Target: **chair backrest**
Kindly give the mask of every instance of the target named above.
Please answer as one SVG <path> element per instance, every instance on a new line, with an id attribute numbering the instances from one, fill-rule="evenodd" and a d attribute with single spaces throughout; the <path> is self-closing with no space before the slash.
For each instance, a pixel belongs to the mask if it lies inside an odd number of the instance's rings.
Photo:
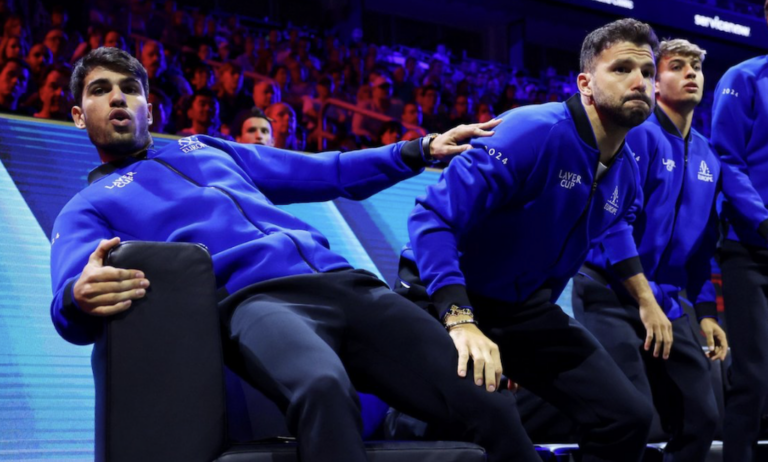
<path id="1" fill-rule="evenodd" d="M 97 461 L 111 462 L 184 460 L 189 461 L 211 461 L 225 449 L 226 435 L 226 410 L 220 326 L 217 310 L 215 280 L 210 256 L 205 248 L 196 244 L 140 242 L 126 242 L 111 250 L 106 263 L 112 266 L 143 271 L 151 284 L 145 297 L 134 302 L 132 307 L 124 313 L 105 319 L 103 333 L 94 346 L 92 361 L 96 391 L 96 428 L 95 457 Z"/>

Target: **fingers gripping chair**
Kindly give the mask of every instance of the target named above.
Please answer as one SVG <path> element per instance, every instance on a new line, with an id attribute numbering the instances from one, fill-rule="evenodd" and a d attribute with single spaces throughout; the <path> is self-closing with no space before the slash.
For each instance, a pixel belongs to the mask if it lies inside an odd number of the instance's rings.
<path id="1" fill-rule="evenodd" d="M 295 442 L 288 439 L 272 439 L 271 443 L 237 444 L 233 442 L 258 437 L 287 435 L 287 428 L 278 408 L 259 393 L 230 373 L 224 367 L 214 274 L 210 257 L 206 249 L 200 245 L 176 243 L 126 242 L 112 250 L 107 261 L 112 266 L 142 270 L 151 282 L 146 296 L 124 313 L 105 319 L 101 334 L 94 347 L 92 361 L 96 393 L 95 459 L 100 462 L 209 461 L 233 462 L 248 461 L 297 461 Z M 481 447 L 468 443 L 438 442 L 389 442 L 366 442 L 370 461 L 374 462 L 485 461 L 485 453 Z"/>

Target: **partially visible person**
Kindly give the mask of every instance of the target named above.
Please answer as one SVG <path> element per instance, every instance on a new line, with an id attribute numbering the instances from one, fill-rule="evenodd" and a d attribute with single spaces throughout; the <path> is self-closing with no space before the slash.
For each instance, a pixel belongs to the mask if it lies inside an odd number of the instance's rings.
<path id="1" fill-rule="evenodd" d="M 104 47 L 110 47 L 117 48 L 122 50 L 126 50 L 127 48 L 125 41 L 121 33 L 115 29 L 111 29 L 106 32 L 104 39 Z"/>
<path id="2" fill-rule="evenodd" d="M 19 106 L 21 97 L 25 94 L 30 76 L 30 68 L 23 60 L 16 58 L 11 58 L 0 64 L 0 112 L 6 112 L 17 113 L 21 112 Z"/>
<path id="3" fill-rule="evenodd" d="M 64 65 L 51 65 L 44 73 L 42 83 L 38 92 L 40 104 L 40 110 L 32 115 L 33 117 L 66 121 L 71 119 L 70 113 L 73 102 L 68 87 L 71 71 L 69 67 Z"/>
<path id="4" fill-rule="evenodd" d="M 62 63 L 68 63 L 68 57 L 66 54 L 66 48 L 69 40 L 67 34 L 62 29 L 56 28 L 51 28 L 46 34 L 43 43 L 48 48 L 51 53 L 53 62 Z"/>
<path id="5" fill-rule="evenodd" d="M 380 130 L 376 139 L 377 139 L 379 145 L 384 146 L 401 141 L 403 134 L 403 127 L 401 123 L 397 121 L 390 121 L 382 124 Z"/>
<path id="6" fill-rule="evenodd" d="M 189 81 L 193 92 L 206 88 L 211 89 L 214 84 L 214 72 L 210 65 L 200 62 L 192 68 Z"/>
<path id="7" fill-rule="evenodd" d="M 220 107 L 220 118 L 223 124 L 228 128 L 238 113 L 253 106 L 253 98 L 243 87 L 243 72 L 240 66 L 232 62 L 227 62 L 219 68 L 219 80 L 215 86 Z"/>
<path id="8" fill-rule="evenodd" d="M 176 134 L 180 136 L 205 135 L 226 139 L 232 139 L 219 131 L 219 104 L 215 94 L 211 89 L 202 89 L 195 92 L 189 99 L 189 106 L 186 111 L 186 115 L 188 122 L 188 126 Z"/>
<path id="9" fill-rule="evenodd" d="M 146 101 L 151 105 L 152 118 L 152 123 L 149 128 L 151 132 L 160 133 L 174 133 L 174 130 L 169 126 L 172 121 L 173 103 L 161 89 L 151 87 Z"/>
<path id="10" fill-rule="evenodd" d="M 0 63 L 11 58 L 24 59 L 28 52 L 26 42 L 24 42 L 20 36 L 11 36 L 0 39 Z"/>
<path id="11" fill-rule="evenodd" d="M 258 81 L 254 84 L 253 91 L 253 100 L 254 106 L 263 111 L 265 111 L 271 105 L 277 102 L 280 102 L 280 96 L 279 91 L 273 83 L 268 81 Z"/>
<path id="12" fill-rule="evenodd" d="M 450 125 L 454 126 L 462 124 L 468 124 L 472 123 L 472 100 L 468 94 L 457 94 L 454 104 L 449 115 Z"/>
<path id="13" fill-rule="evenodd" d="M 388 76 L 381 75 L 370 81 L 371 93 L 371 100 L 364 102 L 361 106 L 362 108 L 382 115 L 394 118 L 399 118 L 402 114 L 403 105 L 400 101 L 392 98 L 392 83 Z M 373 140 L 375 140 L 383 122 L 377 119 L 357 113 L 354 113 L 352 121 L 352 132 L 359 136 L 365 136 Z"/>
<path id="14" fill-rule="evenodd" d="M 494 119 L 495 115 L 492 108 L 490 104 L 486 103 L 480 103 L 477 108 L 477 111 L 475 115 L 475 120 L 479 123 L 484 123 Z M 486 122 L 479 122 L 484 121 Z"/>
<path id="15" fill-rule="evenodd" d="M 272 124 L 263 111 L 255 107 L 249 110 L 241 112 L 236 118 L 233 124 L 231 134 L 237 143 L 258 144 L 268 146 L 274 146 L 274 141 L 272 133 Z"/>
<path id="16" fill-rule="evenodd" d="M 712 141 L 722 161 L 723 196 L 722 215 L 725 237 L 720 248 L 720 264 L 722 275 L 725 316 L 732 353 L 732 364 L 729 370 L 730 389 L 726 398 L 723 447 L 724 462 L 756 462 L 761 423 L 768 401 L 768 176 L 768 95 L 768 54 L 742 62 L 731 68 L 722 76 L 715 90 L 712 118 Z M 768 21 L 768 0 L 764 7 Z"/>
<path id="17" fill-rule="evenodd" d="M 296 122 L 296 115 L 293 109 L 287 103 L 278 102 L 268 107 L 265 112 L 268 118 L 272 121 L 274 146 L 278 148 L 292 150 L 298 150 L 303 149 L 298 140 Z"/>
<path id="18" fill-rule="evenodd" d="M 419 102 L 422 108 L 423 116 L 423 126 L 429 132 L 434 132 L 439 133 L 444 131 L 449 124 L 449 119 L 441 103 L 439 88 L 435 85 L 430 83 L 425 85 L 419 89 L 421 96 Z"/>
<path id="19" fill-rule="evenodd" d="M 422 120 L 423 116 L 421 108 L 418 103 L 412 102 L 410 103 L 406 103 L 403 107 L 403 111 L 401 117 L 401 121 L 405 123 L 418 126 L 422 126 Z"/>

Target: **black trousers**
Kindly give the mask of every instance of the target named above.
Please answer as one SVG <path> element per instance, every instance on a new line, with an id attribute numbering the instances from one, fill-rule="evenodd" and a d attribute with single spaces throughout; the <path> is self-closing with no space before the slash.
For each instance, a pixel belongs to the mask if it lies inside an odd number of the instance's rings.
<path id="1" fill-rule="evenodd" d="M 505 375 L 558 408 L 578 425 L 582 461 L 615 461 L 628 462 L 641 460 L 647 441 L 653 414 L 651 405 L 623 374 L 594 336 L 550 301 L 551 290 L 540 290 L 523 303 L 510 304 L 469 295 L 477 318 L 483 332 L 499 346 Z"/>
<path id="2" fill-rule="evenodd" d="M 362 426 L 356 390 L 378 395 L 389 404 L 425 421 L 440 423 L 456 429 L 487 450 L 489 461 L 515 461 L 536 462 L 540 460 L 523 429 L 513 400 L 498 393 L 489 393 L 471 381 L 457 376 L 458 355 L 450 337 L 436 320 L 407 300 L 394 293 L 372 274 L 359 269 L 281 278 L 257 284 L 229 297 L 221 305 L 226 333 L 230 340 L 226 361 L 237 372 L 276 403 L 285 412 L 289 429 L 297 436 L 301 461 L 366 461 L 361 435 Z"/>
<path id="3" fill-rule="evenodd" d="M 646 398 L 654 403 L 661 421 L 661 427 L 671 436 L 663 454 L 665 462 L 704 462 L 707 456 L 717 427 L 719 416 L 710 376 L 710 365 L 695 336 L 687 316 L 672 321 L 674 341 L 668 360 L 652 357 L 652 351 L 646 352 L 643 348 L 646 335 L 637 306 L 628 300 L 624 300 L 603 283 L 578 273 L 574 280 L 572 296 L 574 315 L 602 344 L 623 372 Z"/>
<path id="4" fill-rule="evenodd" d="M 768 249 L 746 246 L 733 240 L 725 240 L 720 250 L 720 264 L 722 272 L 725 315 L 732 358 L 729 374 L 730 389 L 726 398 L 726 412 L 724 424 L 724 462 L 750 462 L 755 460 L 755 451 L 760 429 L 760 422 L 768 397 Z"/>

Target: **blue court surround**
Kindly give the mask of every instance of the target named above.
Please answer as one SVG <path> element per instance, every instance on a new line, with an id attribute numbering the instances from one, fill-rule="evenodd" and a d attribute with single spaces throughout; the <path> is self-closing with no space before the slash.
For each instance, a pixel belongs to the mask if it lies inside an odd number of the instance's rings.
<path id="1" fill-rule="evenodd" d="M 0 115 L 0 281 L 0 460 L 92 460 L 94 395 L 90 364 L 91 347 L 76 347 L 58 337 L 50 321 L 49 311 L 50 301 L 49 246 L 52 224 L 59 211 L 74 194 L 86 186 L 87 173 L 98 165 L 98 155 L 85 134 L 71 124 Z M 342 199 L 318 204 L 298 204 L 283 207 L 326 234 L 332 248 L 347 258 L 353 266 L 372 271 L 390 284 L 394 282 L 400 248 L 407 240 L 406 220 L 417 196 L 438 179 L 439 172 L 429 171 L 361 202 Z M 155 136 L 155 145 L 161 147 L 177 138 Z M 570 284 L 562 298 L 566 312 L 570 312 Z"/>

